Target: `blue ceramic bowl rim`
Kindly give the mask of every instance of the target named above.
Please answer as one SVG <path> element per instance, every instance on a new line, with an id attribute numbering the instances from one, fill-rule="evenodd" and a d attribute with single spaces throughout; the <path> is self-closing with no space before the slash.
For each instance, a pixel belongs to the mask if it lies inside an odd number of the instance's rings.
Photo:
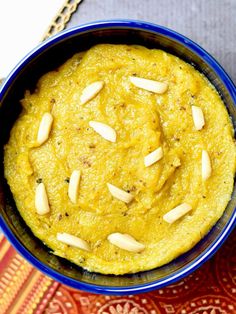
<path id="1" fill-rule="evenodd" d="M 236 224 L 236 210 L 233 214 L 214 242 L 210 244 L 207 250 L 202 253 L 189 264 L 174 273 L 161 279 L 145 284 L 134 285 L 125 287 L 96 285 L 84 282 L 80 282 L 59 273 L 43 264 L 26 249 L 15 236 L 1 215 L 0 217 L 0 226 L 3 232 L 9 241 L 22 256 L 34 266 L 45 274 L 62 283 L 72 287 L 78 289 L 93 293 L 98 293 L 110 295 L 124 295 L 147 292 L 156 289 L 172 284 L 193 272 L 211 257 L 219 248 L 230 234 Z M 1 100 L 5 92 L 27 63 L 41 53 L 48 47 L 69 36 L 94 30 L 110 28 L 127 28 L 153 32 L 175 40 L 184 46 L 191 50 L 207 63 L 215 72 L 220 77 L 236 105 L 236 89 L 231 79 L 224 70 L 213 57 L 197 44 L 186 37 L 174 31 L 159 25 L 147 22 L 136 20 L 127 20 L 102 20 L 84 24 L 61 32 L 42 43 L 30 52 L 18 63 L 5 80 L 0 90 L 0 98 Z"/>

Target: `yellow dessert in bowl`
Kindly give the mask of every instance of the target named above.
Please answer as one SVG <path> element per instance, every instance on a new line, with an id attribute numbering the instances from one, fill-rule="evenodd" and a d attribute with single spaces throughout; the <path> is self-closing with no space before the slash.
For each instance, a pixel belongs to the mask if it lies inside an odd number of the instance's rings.
<path id="1" fill-rule="evenodd" d="M 100 44 L 83 53 L 76 54 L 56 71 L 49 72 L 40 79 L 34 94 L 27 91 L 22 101 L 23 111 L 12 129 L 10 139 L 5 148 L 5 175 L 21 215 L 34 234 L 57 254 L 88 270 L 108 274 L 133 273 L 154 268 L 167 263 L 191 248 L 206 234 L 222 215 L 230 199 L 233 188 L 236 152 L 231 121 L 221 98 L 209 81 L 193 67 L 177 57 L 161 50 L 149 49 L 139 46 Z"/>

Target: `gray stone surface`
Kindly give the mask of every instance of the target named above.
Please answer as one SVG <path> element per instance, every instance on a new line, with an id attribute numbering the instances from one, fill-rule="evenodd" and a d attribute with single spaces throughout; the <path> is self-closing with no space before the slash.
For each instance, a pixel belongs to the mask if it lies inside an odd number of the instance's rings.
<path id="1" fill-rule="evenodd" d="M 156 23 L 170 28 L 190 38 L 204 48 L 217 59 L 234 81 L 236 84 L 236 0 L 84 0 L 79 6 L 77 11 L 73 16 L 67 27 L 71 27 L 80 24 L 96 20 L 118 18 L 139 19 Z"/>

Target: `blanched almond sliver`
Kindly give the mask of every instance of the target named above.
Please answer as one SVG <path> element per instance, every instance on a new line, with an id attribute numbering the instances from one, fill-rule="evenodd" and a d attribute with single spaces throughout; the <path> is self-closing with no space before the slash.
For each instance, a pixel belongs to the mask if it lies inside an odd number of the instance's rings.
<path id="1" fill-rule="evenodd" d="M 49 206 L 48 199 L 45 187 L 46 186 L 42 183 L 41 183 L 36 187 L 35 198 L 35 204 L 36 210 L 39 215 L 43 215 L 48 213 L 49 211 L 50 213 L 50 208 Z"/>
<path id="2" fill-rule="evenodd" d="M 53 118 L 51 114 L 47 112 L 47 113 L 44 114 L 41 120 L 38 131 L 37 140 L 38 145 L 40 145 L 44 143 L 48 138 L 50 133 L 53 120 Z"/>
<path id="3" fill-rule="evenodd" d="M 145 245 L 135 240 L 134 238 L 127 234 L 115 233 L 113 233 L 108 236 L 108 238 L 109 242 L 118 247 L 125 250 L 132 252 L 140 252 L 144 250 L 145 249 Z"/>
<path id="4" fill-rule="evenodd" d="M 133 199 L 133 195 L 132 195 L 129 193 L 109 183 L 107 183 L 107 186 L 109 190 L 113 197 L 114 197 L 126 203 L 130 203 Z"/>
<path id="5" fill-rule="evenodd" d="M 189 204 L 185 203 L 182 204 L 176 207 L 164 215 L 163 218 L 166 222 L 170 223 L 170 224 L 174 222 L 183 216 L 191 210 L 192 208 Z"/>
<path id="6" fill-rule="evenodd" d="M 137 87 L 138 87 L 151 92 L 160 94 L 164 93 L 167 89 L 168 87 L 167 83 L 161 82 L 156 81 L 147 79 L 141 78 L 134 76 L 130 76 L 130 79 L 131 83 Z"/>
<path id="7" fill-rule="evenodd" d="M 78 170 L 74 170 L 71 175 L 69 183 L 68 191 L 68 195 L 72 203 L 76 203 L 78 195 L 78 192 L 80 181 L 81 172 Z"/>
<path id="8" fill-rule="evenodd" d="M 103 123 L 94 121 L 90 121 L 89 124 L 94 130 L 95 131 L 99 134 L 104 138 L 109 141 L 114 142 L 116 142 L 116 131 L 114 129 L 107 125 Z"/>
<path id="9" fill-rule="evenodd" d="M 77 237 L 67 233 L 57 233 L 57 240 L 66 244 L 82 249 L 82 250 L 91 251 L 89 244 L 85 241 L 80 238 Z"/>
<path id="10" fill-rule="evenodd" d="M 208 152 L 206 150 L 202 150 L 202 178 L 203 180 L 207 180 L 211 175 L 211 173 L 212 171 L 210 158 Z"/>
<path id="11" fill-rule="evenodd" d="M 160 147 L 158 148 L 146 156 L 144 158 L 144 163 L 145 167 L 147 167 L 151 165 L 160 160 L 163 156 L 163 151 L 162 147 Z"/>
<path id="12" fill-rule="evenodd" d="M 80 99 L 81 106 L 82 105 L 86 103 L 97 95 L 103 87 L 104 86 L 104 82 L 102 81 L 97 81 L 92 83 L 83 89 Z"/>
<path id="13" fill-rule="evenodd" d="M 193 120 L 196 130 L 201 130 L 205 124 L 205 122 L 203 112 L 201 108 L 196 106 L 192 106 L 192 114 Z"/>

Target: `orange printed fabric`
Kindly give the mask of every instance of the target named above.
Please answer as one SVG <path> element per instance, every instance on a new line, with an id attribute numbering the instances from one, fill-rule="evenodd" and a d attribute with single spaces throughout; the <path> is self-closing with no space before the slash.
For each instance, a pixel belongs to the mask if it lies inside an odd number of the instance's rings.
<path id="1" fill-rule="evenodd" d="M 73 289 L 58 283 L 49 278 L 38 271 L 30 265 L 18 254 L 4 237 L 0 234 L 0 314 L 75 314 L 172 314 L 236 314 L 236 234 L 235 232 L 213 258 L 188 277 L 168 287 L 144 294 L 116 297 L 91 294 Z"/>

